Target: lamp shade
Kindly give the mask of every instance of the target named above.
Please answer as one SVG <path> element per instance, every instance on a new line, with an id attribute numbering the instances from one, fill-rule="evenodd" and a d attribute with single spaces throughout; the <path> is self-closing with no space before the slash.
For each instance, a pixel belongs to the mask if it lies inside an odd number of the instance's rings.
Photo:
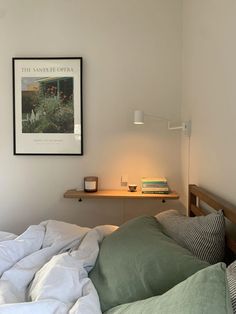
<path id="1" fill-rule="evenodd" d="M 144 112 L 140 110 L 135 110 L 134 113 L 134 124 L 144 124 Z"/>

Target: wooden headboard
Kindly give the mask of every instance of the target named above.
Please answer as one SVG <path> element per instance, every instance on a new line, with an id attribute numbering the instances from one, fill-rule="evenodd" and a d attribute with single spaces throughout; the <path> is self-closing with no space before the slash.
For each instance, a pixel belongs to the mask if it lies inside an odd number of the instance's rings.
<path id="1" fill-rule="evenodd" d="M 211 208 L 218 211 L 222 209 L 225 217 L 232 223 L 236 224 L 236 206 L 235 206 L 219 197 L 207 191 L 206 190 L 195 185 L 189 185 L 189 197 L 188 216 L 200 216 L 209 214 L 209 211 L 208 211 L 202 207 L 201 202 L 205 203 Z M 226 234 L 226 243 L 229 250 L 236 254 L 236 241 L 235 237 L 233 238 L 230 234 Z M 236 225 L 235 227 L 236 230 Z"/>

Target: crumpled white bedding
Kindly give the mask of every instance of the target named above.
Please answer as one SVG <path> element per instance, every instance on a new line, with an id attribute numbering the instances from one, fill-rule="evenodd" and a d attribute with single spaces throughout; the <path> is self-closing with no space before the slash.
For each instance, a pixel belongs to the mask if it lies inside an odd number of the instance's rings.
<path id="1" fill-rule="evenodd" d="M 103 239 L 107 235 L 114 231 L 118 227 L 109 225 L 99 226 L 92 229 L 57 221 L 49 220 L 37 225 L 32 225 L 23 233 L 19 236 L 10 233 L 0 232 L 0 314 L 62 314 L 66 313 L 75 314 L 101 314 L 99 299 L 96 290 L 88 277 L 88 273 L 94 266 L 99 250 L 99 244 Z"/>

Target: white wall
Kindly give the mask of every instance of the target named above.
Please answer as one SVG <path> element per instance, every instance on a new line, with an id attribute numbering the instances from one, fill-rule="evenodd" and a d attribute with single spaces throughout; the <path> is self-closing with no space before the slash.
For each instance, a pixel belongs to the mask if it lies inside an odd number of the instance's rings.
<path id="1" fill-rule="evenodd" d="M 236 133 L 236 125 L 235 121 L 236 113 L 236 44 L 235 36 L 236 22 L 236 0 L 183 0 L 183 106 L 182 110 L 183 118 L 192 118 L 192 129 L 190 161 L 190 183 L 198 184 L 236 204 L 236 195 L 235 191 L 236 181 L 236 165 L 235 161 L 236 149 L 234 141 Z M 187 142 L 184 138 L 183 145 L 183 165 L 186 165 Z M 186 171 L 182 171 L 185 184 L 186 182 Z"/>
<path id="2" fill-rule="evenodd" d="M 0 162 L 1 166 L 0 179 L 0 229 L 20 232 L 28 225 L 46 219 L 59 219 L 84 225 L 93 225 L 103 223 L 120 223 L 124 220 L 145 211 L 149 213 L 156 212 L 161 202 L 147 201 L 127 201 L 119 200 L 112 202 L 107 200 L 78 202 L 63 199 L 64 190 L 80 186 L 85 175 L 99 175 L 100 188 L 120 188 L 120 175 L 128 174 L 130 182 L 139 183 L 142 176 L 165 175 L 169 180 L 171 187 L 178 190 L 180 182 L 180 139 L 178 134 L 167 132 L 165 123 L 150 120 L 143 128 L 132 125 L 132 111 L 136 108 L 143 109 L 147 112 L 178 119 L 180 113 L 181 83 L 181 1 L 165 0 L 43 0 L 39 1 L 25 0 L 0 0 L 0 40 L 1 44 L 0 61 Z M 82 56 L 84 60 L 84 157 L 43 156 L 13 156 L 12 79 L 11 58 L 15 56 L 25 57 Z M 179 202 L 169 202 L 168 206 L 180 206 Z"/>

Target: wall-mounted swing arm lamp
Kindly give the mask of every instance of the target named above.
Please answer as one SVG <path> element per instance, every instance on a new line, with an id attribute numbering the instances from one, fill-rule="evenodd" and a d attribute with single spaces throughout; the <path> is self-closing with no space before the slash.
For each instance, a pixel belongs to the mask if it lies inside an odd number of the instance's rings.
<path id="1" fill-rule="evenodd" d="M 186 121 L 182 122 L 180 126 L 172 126 L 170 125 L 174 122 L 166 118 L 158 116 L 146 114 L 143 111 L 139 110 L 135 110 L 134 113 L 134 124 L 144 124 L 144 117 L 150 117 L 154 118 L 158 120 L 163 120 L 167 122 L 168 124 L 168 130 L 181 130 L 183 131 L 185 135 L 190 136 L 191 134 L 191 121 Z"/>

